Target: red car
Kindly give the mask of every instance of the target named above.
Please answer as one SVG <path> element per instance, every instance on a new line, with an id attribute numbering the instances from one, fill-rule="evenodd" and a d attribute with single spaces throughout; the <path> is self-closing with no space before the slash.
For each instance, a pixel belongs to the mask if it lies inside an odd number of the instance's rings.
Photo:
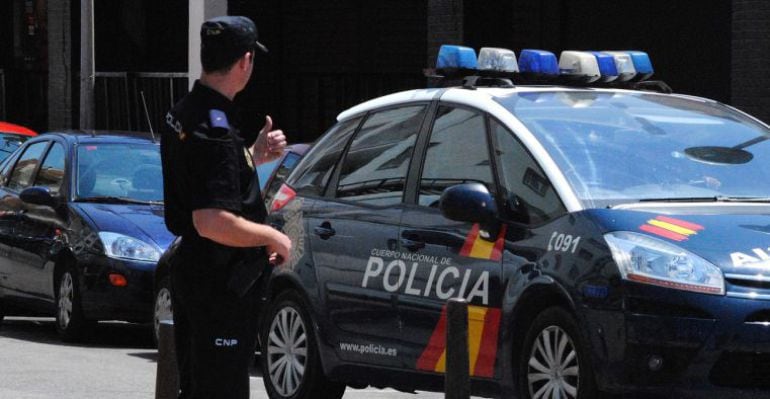
<path id="1" fill-rule="evenodd" d="M 0 162 L 4 160 L 9 155 L 14 151 L 25 141 L 30 138 L 39 135 L 34 131 L 22 126 L 0 121 Z"/>

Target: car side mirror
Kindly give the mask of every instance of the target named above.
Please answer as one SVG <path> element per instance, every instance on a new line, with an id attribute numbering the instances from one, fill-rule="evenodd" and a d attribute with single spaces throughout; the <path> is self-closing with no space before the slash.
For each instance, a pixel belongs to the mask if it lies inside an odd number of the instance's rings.
<path id="1" fill-rule="evenodd" d="M 439 208 L 444 216 L 452 220 L 479 223 L 483 225 L 488 225 L 495 224 L 497 219 L 498 210 L 494 199 L 485 186 L 480 183 L 466 183 L 448 187 L 442 194 L 439 201 Z"/>
<path id="2" fill-rule="evenodd" d="M 20 194 L 20 199 L 24 202 L 30 204 L 47 206 L 51 207 L 55 207 L 57 204 L 57 198 L 51 195 L 50 190 L 46 187 L 35 186 L 24 189 Z"/>

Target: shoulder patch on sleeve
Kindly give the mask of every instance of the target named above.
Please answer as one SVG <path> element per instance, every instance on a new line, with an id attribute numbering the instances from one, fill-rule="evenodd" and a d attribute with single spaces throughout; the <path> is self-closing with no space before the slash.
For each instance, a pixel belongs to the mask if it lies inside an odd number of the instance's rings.
<path id="1" fill-rule="evenodd" d="M 228 120 L 226 115 L 223 111 L 215 109 L 211 109 L 209 112 L 209 124 L 212 129 L 225 129 L 229 130 L 230 128 Z"/>

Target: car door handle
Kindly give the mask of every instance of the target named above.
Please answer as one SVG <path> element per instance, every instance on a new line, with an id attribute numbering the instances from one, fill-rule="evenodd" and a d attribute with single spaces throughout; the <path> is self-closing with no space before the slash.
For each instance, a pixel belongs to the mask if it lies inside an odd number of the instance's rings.
<path id="1" fill-rule="evenodd" d="M 400 240 L 401 246 L 406 248 L 411 251 L 416 251 L 425 247 L 425 242 L 422 241 L 418 241 L 405 238 L 401 238 Z"/>
<path id="2" fill-rule="evenodd" d="M 320 237 L 322 239 L 327 239 L 335 235 L 337 233 L 336 232 L 329 224 L 325 223 L 323 224 L 314 228 L 314 233 Z"/>

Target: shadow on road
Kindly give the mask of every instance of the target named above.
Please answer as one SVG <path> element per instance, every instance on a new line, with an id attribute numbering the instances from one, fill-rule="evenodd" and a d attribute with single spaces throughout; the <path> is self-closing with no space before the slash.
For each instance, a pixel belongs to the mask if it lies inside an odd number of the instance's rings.
<path id="1" fill-rule="evenodd" d="M 38 343 L 55 344 L 64 346 L 127 349 L 133 348 L 138 349 L 154 349 L 154 344 L 152 338 L 152 331 L 151 326 L 120 322 L 99 322 L 90 328 L 79 343 L 66 343 L 61 341 L 56 331 L 54 319 L 48 318 L 20 318 L 8 317 L 2 321 L 0 328 L 0 337 L 15 339 Z"/>

